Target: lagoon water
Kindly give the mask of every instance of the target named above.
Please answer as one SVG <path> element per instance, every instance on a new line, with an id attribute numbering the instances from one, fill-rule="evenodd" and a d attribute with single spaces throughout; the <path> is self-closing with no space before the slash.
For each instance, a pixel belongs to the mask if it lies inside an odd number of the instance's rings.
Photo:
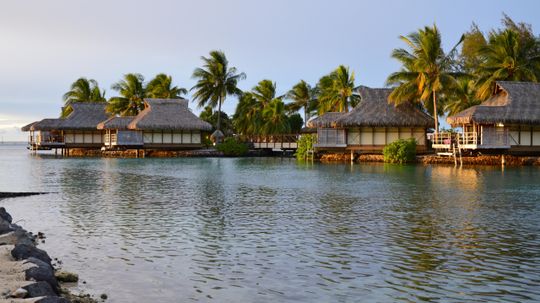
<path id="1" fill-rule="evenodd" d="M 20 145 L 12 146 L 0 145 L 0 191 L 48 191 L 47 195 L 0 200 L 17 221 L 29 231 L 44 231 L 48 239 L 40 247 L 62 260 L 64 269 L 77 272 L 85 282 L 74 287 L 97 295 L 107 292 L 110 302 L 473 302 L 539 302 L 540 296 L 540 168 L 457 168 L 445 166 L 404 166 L 369 164 L 312 164 L 277 158 L 216 158 L 136 159 L 56 158 L 52 156 L 32 156 Z"/>

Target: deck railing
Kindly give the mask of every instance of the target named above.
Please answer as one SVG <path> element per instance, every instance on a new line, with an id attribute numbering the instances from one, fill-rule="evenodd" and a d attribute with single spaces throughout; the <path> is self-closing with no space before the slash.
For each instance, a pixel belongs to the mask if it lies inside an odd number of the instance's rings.
<path id="1" fill-rule="evenodd" d="M 458 133 L 457 135 L 458 141 L 460 145 L 476 145 L 480 144 L 479 135 L 477 132 L 464 132 L 462 133 Z"/>
<path id="2" fill-rule="evenodd" d="M 453 133 L 447 132 L 439 132 L 441 133 L 437 133 L 433 134 L 432 143 L 434 145 L 448 145 L 448 146 L 452 143 L 452 139 L 454 135 Z"/>

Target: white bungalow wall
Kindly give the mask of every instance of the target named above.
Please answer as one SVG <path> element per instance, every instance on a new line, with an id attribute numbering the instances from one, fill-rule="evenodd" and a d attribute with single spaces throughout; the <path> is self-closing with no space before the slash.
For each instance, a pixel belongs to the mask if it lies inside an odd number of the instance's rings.
<path id="1" fill-rule="evenodd" d="M 525 146 L 540 146 L 540 127 L 521 126 L 511 126 L 509 129 L 509 135 L 512 137 L 509 140 L 510 145 Z"/>
<path id="2" fill-rule="evenodd" d="M 103 144 L 103 136 L 101 131 L 64 131 L 64 137 L 65 143 L 70 144 Z"/>
<path id="3" fill-rule="evenodd" d="M 145 144 L 201 144 L 201 133 L 198 131 L 174 131 L 176 132 L 168 131 L 145 131 L 143 134 L 143 140 Z"/>
<path id="4" fill-rule="evenodd" d="M 363 145 L 367 146 L 378 145 L 385 145 L 398 140 L 399 139 L 407 139 L 414 138 L 417 142 L 418 145 L 425 145 L 425 132 L 423 128 L 389 128 L 377 127 L 373 128 L 369 127 L 361 127 L 363 128 L 348 129 L 347 136 L 347 145 Z"/>

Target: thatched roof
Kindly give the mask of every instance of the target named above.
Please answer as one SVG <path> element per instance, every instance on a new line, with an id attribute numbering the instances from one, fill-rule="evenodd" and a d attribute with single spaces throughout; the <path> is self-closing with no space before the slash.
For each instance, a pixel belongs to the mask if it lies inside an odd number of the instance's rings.
<path id="1" fill-rule="evenodd" d="M 59 127 L 63 120 L 64 119 L 51 119 L 47 118 L 39 121 L 34 122 L 25 126 L 20 129 L 23 131 L 46 131 L 55 130 Z"/>
<path id="2" fill-rule="evenodd" d="M 184 99 L 145 99 L 145 104 L 146 108 L 136 116 L 128 126 L 129 129 L 144 130 L 192 130 L 209 131 L 212 129 L 212 125 L 200 119 L 189 110 L 188 105 L 188 101 Z"/>
<path id="3" fill-rule="evenodd" d="M 64 130 L 95 130 L 98 124 L 103 121 L 109 118 L 109 114 L 107 114 L 106 109 L 106 102 L 75 102 L 70 105 L 73 110 L 61 123 L 57 129 Z"/>
<path id="4" fill-rule="evenodd" d="M 324 128 L 333 127 L 336 120 L 340 117 L 344 115 L 346 113 L 338 112 L 327 112 L 322 115 L 312 119 L 307 122 L 307 127 L 312 128 Z"/>
<path id="5" fill-rule="evenodd" d="M 498 123 L 511 124 L 540 125 L 540 83 L 522 82 L 512 82 L 500 81 L 496 83 L 496 90 L 494 94 L 491 98 L 479 105 L 467 109 L 453 116 L 447 117 L 447 122 L 452 125 L 475 123 L 486 124 L 494 124 Z"/>
<path id="6" fill-rule="evenodd" d="M 136 116 L 128 116 L 126 117 L 112 117 L 102 122 L 97 125 L 97 129 L 111 129 L 122 130 L 126 130 L 128 129 L 128 125 L 132 122 L 135 117 Z"/>
<path id="7" fill-rule="evenodd" d="M 408 103 L 402 104 L 396 106 L 388 102 L 388 98 L 393 89 L 381 88 L 370 88 L 362 86 L 358 89 L 362 100 L 354 109 L 338 118 L 335 122 L 335 127 L 426 127 L 430 127 L 434 126 L 434 119 L 413 105 Z"/>

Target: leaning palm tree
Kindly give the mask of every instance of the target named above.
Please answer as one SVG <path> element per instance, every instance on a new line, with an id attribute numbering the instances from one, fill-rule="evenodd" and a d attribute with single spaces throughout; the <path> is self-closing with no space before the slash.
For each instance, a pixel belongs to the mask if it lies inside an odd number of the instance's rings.
<path id="1" fill-rule="evenodd" d="M 68 106 L 74 102 L 106 102 L 105 91 L 101 91 L 97 82 L 93 79 L 89 79 L 82 77 L 71 84 L 70 90 L 63 95 L 63 98 L 65 106 L 63 107 L 61 116 L 64 117 L 68 115 L 71 111 L 71 107 Z"/>
<path id="2" fill-rule="evenodd" d="M 494 32 L 490 33 L 488 44 L 479 50 L 482 61 L 478 69 L 478 88 L 477 97 L 482 100 L 487 99 L 492 93 L 495 86 L 495 81 L 525 81 L 536 82 L 540 80 L 540 40 L 533 37 L 525 37 L 514 29 L 507 29 L 501 32 Z"/>
<path id="3" fill-rule="evenodd" d="M 438 133 L 438 114 L 437 105 L 438 101 L 437 96 L 441 93 L 455 88 L 457 84 L 455 77 L 460 74 L 452 72 L 452 58 L 456 48 L 463 40 L 463 36 L 451 51 L 449 55 L 445 54 L 442 48 L 441 37 L 436 25 L 432 27 L 426 27 L 406 36 L 400 36 L 400 39 L 406 43 L 411 51 L 402 48 L 392 50 L 392 57 L 403 63 L 400 71 L 392 73 L 387 79 L 386 83 L 390 86 L 396 86 L 390 95 L 389 100 L 397 105 L 405 102 L 420 101 L 426 106 L 430 100 L 433 105 L 433 116 L 435 119 L 435 132 Z"/>
<path id="4" fill-rule="evenodd" d="M 313 88 L 307 83 L 303 80 L 302 80 L 294 86 L 287 94 L 288 98 L 293 100 L 293 102 L 286 105 L 290 111 L 298 111 L 303 109 L 304 113 L 304 120 L 305 124 L 309 120 L 310 110 L 316 101 L 317 89 Z"/>
<path id="5" fill-rule="evenodd" d="M 157 75 L 153 79 L 149 81 L 146 87 L 146 96 L 152 98 L 156 98 L 171 99 L 180 98 L 188 93 L 187 89 L 172 85 L 172 77 L 162 73 Z"/>
<path id="6" fill-rule="evenodd" d="M 328 75 L 324 76 L 320 79 L 318 84 L 319 94 L 319 114 L 329 111 L 348 112 L 350 106 L 353 107 L 357 105 L 360 100 L 360 96 L 355 91 L 355 77 L 354 72 L 350 72 L 348 67 L 341 65 L 338 68 Z"/>
<path id="7" fill-rule="evenodd" d="M 114 114 L 118 114 L 124 116 L 129 116 L 136 115 L 144 109 L 144 99 L 145 95 L 144 78 L 141 74 L 132 73 L 124 75 L 123 79 L 112 85 L 112 89 L 119 92 L 120 96 L 110 98 L 107 108 L 108 111 Z"/>
<path id="8" fill-rule="evenodd" d="M 238 82 L 246 77 L 244 73 L 238 73 L 235 67 L 229 67 L 227 58 L 223 52 L 214 50 L 210 52 L 210 57 L 201 57 L 204 63 L 202 68 L 196 68 L 193 73 L 192 77 L 199 80 L 191 90 L 196 90 L 193 96 L 199 107 L 203 107 L 209 104 L 213 108 L 218 107 L 218 112 L 221 112 L 221 106 L 228 95 L 241 95 L 241 91 L 237 86 Z M 220 115 L 218 115 L 217 129 L 216 132 L 222 136 L 221 129 L 221 122 Z"/>

